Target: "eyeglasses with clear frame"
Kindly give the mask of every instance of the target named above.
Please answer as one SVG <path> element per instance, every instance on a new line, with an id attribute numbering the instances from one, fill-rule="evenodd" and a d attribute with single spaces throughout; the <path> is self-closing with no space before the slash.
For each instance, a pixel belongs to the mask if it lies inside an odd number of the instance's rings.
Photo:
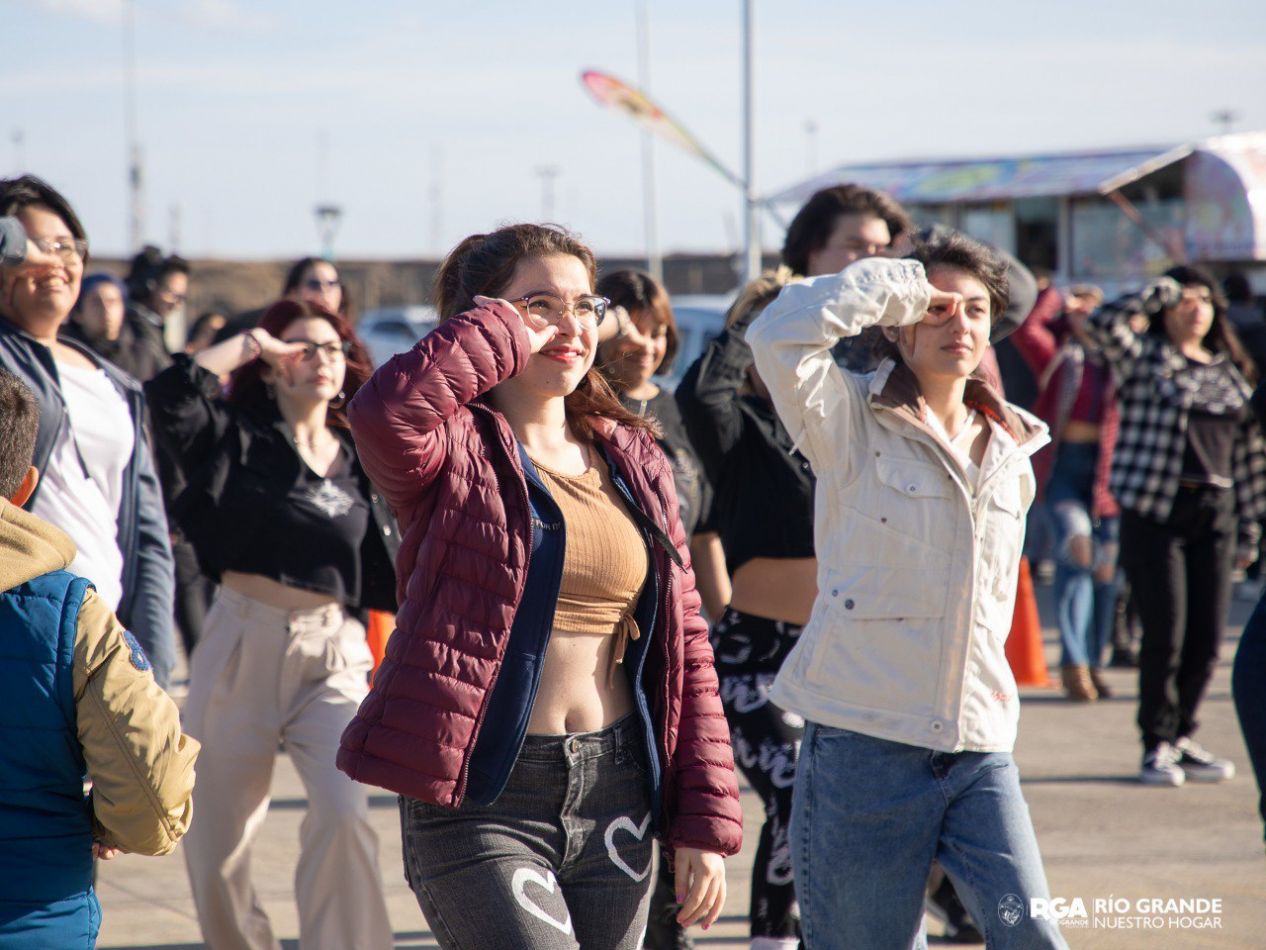
<path id="1" fill-rule="evenodd" d="M 569 305 L 556 295 L 548 292 L 539 292 L 512 300 L 514 304 L 528 314 L 539 317 L 552 325 L 558 325 L 568 313 L 572 314 L 581 325 L 588 329 L 595 329 L 601 322 L 610 304 L 610 299 L 596 295 L 581 295 Z"/>
<path id="2" fill-rule="evenodd" d="M 67 263 L 82 263 L 86 258 L 88 250 L 88 243 L 85 239 L 65 238 L 51 238 L 42 237 L 30 239 L 31 243 L 44 254 L 55 254 Z"/>

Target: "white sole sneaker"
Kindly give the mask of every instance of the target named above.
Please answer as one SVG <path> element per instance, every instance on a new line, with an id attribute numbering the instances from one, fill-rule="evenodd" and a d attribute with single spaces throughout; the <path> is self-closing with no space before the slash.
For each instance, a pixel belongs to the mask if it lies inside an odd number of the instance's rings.
<path id="1" fill-rule="evenodd" d="M 1184 784 L 1187 777 L 1184 771 L 1175 767 L 1171 770 L 1153 769 L 1142 769 L 1138 777 L 1141 784 L 1160 787 L 1178 787 Z"/>
<path id="2" fill-rule="evenodd" d="M 1180 767 L 1184 773 L 1187 780 L 1200 783 L 1218 783 L 1230 780 L 1235 777 L 1236 771 L 1233 763 L 1227 762 L 1223 765 L 1189 765 L 1180 763 Z"/>

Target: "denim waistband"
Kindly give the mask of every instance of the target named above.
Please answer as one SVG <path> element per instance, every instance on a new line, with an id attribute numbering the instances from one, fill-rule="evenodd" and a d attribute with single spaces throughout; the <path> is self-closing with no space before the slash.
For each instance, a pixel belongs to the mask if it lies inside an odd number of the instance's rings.
<path id="1" fill-rule="evenodd" d="M 518 758 L 542 762 L 560 762 L 599 757 L 622 749 L 640 751 L 642 747 L 642 739 L 635 714 L 629 714 L 604 729 L 592 732 L 560 735 L 530 735 L 525 736 Z"/>

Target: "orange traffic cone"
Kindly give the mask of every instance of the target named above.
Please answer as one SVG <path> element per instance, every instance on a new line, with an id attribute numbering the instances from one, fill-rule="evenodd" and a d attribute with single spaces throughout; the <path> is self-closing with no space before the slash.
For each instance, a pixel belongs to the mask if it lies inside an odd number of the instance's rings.
<path id="1" fill-rule="evenodd" d="M 1045 659 L 1041 634 L 1041 627 L 1028 559 L 1022 557 L 1019 567 L 1016 598 L 1011 631 L 1005 645 L 1005 654 L 1018 686 L 1053 687 L 1053 683 L 1049 676 Z"/>
<path id="2" fill-rule="evenodd" d="M 371 681 L 382 661 L 386 648 L 387 643 L 395 628 L 395 615 L 389 612 L 377 610 L 369 610 L 366 631 L 367 642 L 373 658 L 373 667 L 371 673 Z"/>

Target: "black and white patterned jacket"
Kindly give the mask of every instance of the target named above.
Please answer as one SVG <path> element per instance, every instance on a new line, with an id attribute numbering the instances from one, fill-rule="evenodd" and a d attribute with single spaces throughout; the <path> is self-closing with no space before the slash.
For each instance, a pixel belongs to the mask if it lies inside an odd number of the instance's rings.
<path id="1" fill-rule="evenodd" d="M 1143 295 L 1128 295 L 1100 309 L 1090 317 L 1086 330 L 1098 342 L 1111 367 L 1117 387 L 1121 425 L 1111 465 L 1110 490 L 1124 509 L 1161 522 L 1168 518 L 1178 489 L 1194 391 L 1188 375 L 1183 373 L 1187 361 L 1163 334 L 1135 333 L 1129 323 L 1131 315 L 1145 311 Z M 1256 420 L 1247 409 L 1252 389 L 1233 366 L 1229 371 L 1246 404 L 1233 450 L 1232 468 L 1241 550 L 1255 545 L 1259 533 L 1259 521 L 1266 513 L 1266 447 Z"/>

